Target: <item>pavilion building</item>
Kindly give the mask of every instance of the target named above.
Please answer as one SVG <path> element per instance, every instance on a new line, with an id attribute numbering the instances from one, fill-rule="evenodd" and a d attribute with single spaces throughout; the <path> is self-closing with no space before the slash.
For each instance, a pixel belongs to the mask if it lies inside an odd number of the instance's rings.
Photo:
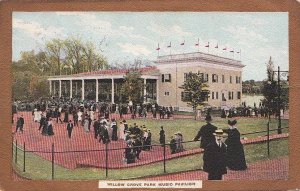
<path id="1" fill-rule="evenodd" d="M 241 62 L 237 60 L 200 52 L 195 53 L 177 54 L 162 56 L 158 56 L 154 67 L 147 67 L 139 69 L 142 78 L 146 87 L 143 92 L 145 101 L 155 100 L 159 105 L 177 107 L 178 110 L 187 111 L 191 110 L 183 100 L 184 96 L 183 89 L 179 88 L 184 82 L 188 76 L 188 72 L 199 73 L 203 75 L 204 81 L 208 84 L 210 93 L 207 103 L 210 107 L 226 108 L 237 107 L 241 105 L 242 89 L 242 70 L 244 66 Z M 116 69 L 118 70 L 103 70 L 78 74 L 54 76 L 48 78 L 50 85 L 50 94 L 54 96 L 74 98 L 78 98 L 82 100 L 93 100 L 97 102 L 104 101 L 114 103 L 118 103 L 122 101 L 122 96 L 120 92 L 121 85 L 124 81 L 124 77 L 129 70 Z"/>

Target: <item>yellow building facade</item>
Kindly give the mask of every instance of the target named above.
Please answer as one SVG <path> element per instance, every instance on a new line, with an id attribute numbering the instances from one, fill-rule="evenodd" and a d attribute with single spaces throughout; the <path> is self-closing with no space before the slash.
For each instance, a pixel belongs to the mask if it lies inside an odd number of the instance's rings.
<path id="1" fill-rule="evenodd" d="M 209 88 L 208 88 L 210 92 L 208 100 L 208 105 L 212 107 L 225 108 L 237 107 L 241 105 L 242 89 L 242 70 L 244 66 L 240 61 L 232 59 L 221 57 L 214 55 L 197 52 L 198 53 L 176 54 L 178 55 L 159 56 L 155 62 L 156 66 L 161 74 L 158 84 L 158 104 L 165 106 L 171 106 L 176 107 L 180 110 L 190 111 L 191 110 L 186 103 L 182 101 L 183 93 L 183 89 L 179 88 L 184 82 L 188 73 L 190 72 L 202 74 Z"/>

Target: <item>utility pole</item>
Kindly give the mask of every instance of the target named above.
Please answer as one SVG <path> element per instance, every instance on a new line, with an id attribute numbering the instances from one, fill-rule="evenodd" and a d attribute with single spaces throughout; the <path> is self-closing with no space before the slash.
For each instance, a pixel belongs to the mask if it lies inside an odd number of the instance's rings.
<path id="1" fill-rule="evenodd" d="M 280 104 L 281 98 L 281 94 L 280 79 L 280 68 L 278 65 L 278 90 L 277 88 L 278 94 L 277 104 L 278 110 L 278 134 L 281 134 L 282 133 L 281 124 L 281 102 Z"/>

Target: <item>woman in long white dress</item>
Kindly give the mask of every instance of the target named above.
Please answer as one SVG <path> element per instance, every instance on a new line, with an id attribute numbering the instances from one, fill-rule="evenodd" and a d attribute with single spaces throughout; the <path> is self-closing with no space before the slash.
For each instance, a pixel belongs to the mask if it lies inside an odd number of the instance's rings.
<path id="1" fill-rule="evenodd" d="M 91 119 L 93 122 L 95 118 L 94 114 L 94 111 L 92 109 L 89 113 Z"/>
<path id="2" fill-rule="evenodd" d="M 84 130 L 85 132 L 89 132 L 89 127 L 88 129 L 89 125 L 89 119 L 86 117 L 84 120 Z"/>
<path id="3" fill-rule="evenodd" d="M 120 122 L 120 125 L 118 133 L 118 138 L 124 140 L 125 140 L 125 133 L 124 132 L 125 128 L 123 122 Z"/>
<path id="4" fill-rule="evenodd" d="M 34 122 L 39 122 L 38 117 L 38 113 L 37 109 L 34 109 Z"/>
<path id="5" fill-rule="evenodd" d="M 81 124 L 82 120 L 82 112 L 79 110 L 77 114 L 78 116 L 78 123 Z"/>

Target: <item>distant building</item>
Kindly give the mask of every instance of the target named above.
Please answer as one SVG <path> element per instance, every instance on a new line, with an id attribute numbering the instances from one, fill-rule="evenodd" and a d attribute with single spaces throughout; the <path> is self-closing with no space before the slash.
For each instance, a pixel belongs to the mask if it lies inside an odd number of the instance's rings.
<path id="1" fill-rule="evenodd" d="M 191 110 L 186 103 L 182 101 L 183 96 L 183 89 L 179 88 L 184 82 L 189 72 L 198 73 L 202 74 L 209 87 L 210 93 L 207 103 L 209 106 L 223 108 L 237 107 L 241 105 L 242 89 L 242 70 L 244 66 L 240 61 L 209 54 L 199 52 L 195 53 L 191 53 L 163 56 L 159 56 L 155 62 L 156 67 L 148 67 L 139 69 L 142 75 L 141 77 L 148 88 L 144 90 L 144 96 L 146 101 L 152 100 L 156 101 L 159 105 L 178 107 L 179 110 Z M 129 70 L 103 70 L 99 71 L 70 75 L 49 77 L 50 87 L 50 93 L 55 96 L 63 96 L 72 98 L 74 97 L 82 99 L 91 99 L 97 101 L 108 101 L 112 103 L 117 103 L 121 101 L 120 89 L 124 76 Z M 85 88 L 86 83 L 92 83 L 90 90 Z"/>

